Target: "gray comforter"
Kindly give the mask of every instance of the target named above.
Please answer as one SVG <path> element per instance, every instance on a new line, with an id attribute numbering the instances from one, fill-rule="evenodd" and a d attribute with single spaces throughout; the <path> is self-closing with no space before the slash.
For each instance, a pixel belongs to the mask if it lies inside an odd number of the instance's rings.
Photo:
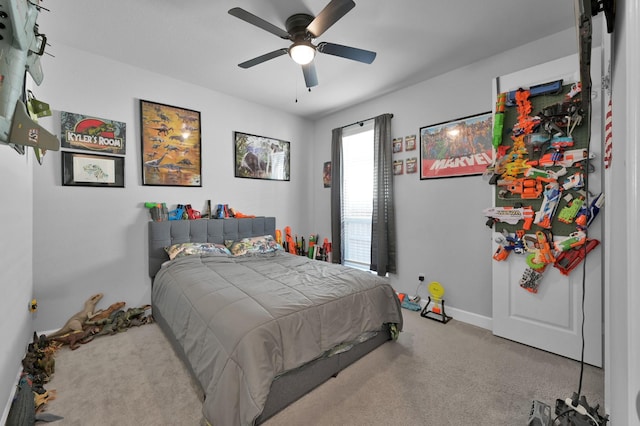
<path id="1" fill-rule="evenodd" d="M 160 312 L 183 349 L 205 393 L 203 413 L 207 420 L 216 426 L 252 424 L 263 409 L 273 379 L 278 375 L 298 367 L 318 357 L 339 344 L 351 341 L 364 332 L 380 330 L 385 323 L 395 323 L 402 328 L 402 316 L 397 298 L 387 280 L 366 272 L 279 252 L 238 257 L 206 256 L 192 256 L 175 260 L 164 266 L 155 278 L 152 295 L 153 310 Z"/>

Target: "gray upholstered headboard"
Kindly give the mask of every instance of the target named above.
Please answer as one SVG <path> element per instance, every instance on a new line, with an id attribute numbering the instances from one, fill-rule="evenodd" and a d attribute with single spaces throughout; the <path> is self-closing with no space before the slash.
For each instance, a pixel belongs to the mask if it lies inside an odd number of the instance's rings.
<path id="1" fill-rule="evenodd" d="M 275 217 L 257 217 L 255 218 L 246 218 L 179 220 L 156 222 L 149 222 L 148 228 L 149 268 L 150 277 L 155 277 L 163 262 L 169 260 L 164 248 L 174 244 L 189 242 L 199 242 L 222 243 L 226 240 L 236 240 L 249 237 L 267 235 L 275 236 Z"/>

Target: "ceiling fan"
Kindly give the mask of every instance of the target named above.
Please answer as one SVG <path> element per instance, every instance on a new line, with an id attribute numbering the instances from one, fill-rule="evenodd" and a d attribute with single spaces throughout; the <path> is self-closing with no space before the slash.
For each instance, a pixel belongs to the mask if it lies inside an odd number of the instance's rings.
<path id="1" fill-rule="evenodd" d="M 306 87 L 310 88 L 318 85 L 317 74 L 313 60 L 317 52 L 328 54 L 364 63 L 371 64 L 376 56 L 375 52 L 327 42 L 321 42 L 316 45 L 313 44 L 313 39 L 320 37 L 324 32 L 356 6 L 353 0 L 331 0 L 316 17 L 303 13 L 291 15 L 285 22 L 286 31 L 241 8 L 237 7 L 230 9 L 228 13 L 279 37 L 294 42 L 287 48 L 281 48 L 249 60 L 239 64 L 240 67 L 246 69 L 288 53 L 294 61 L 302 66 Z"/>

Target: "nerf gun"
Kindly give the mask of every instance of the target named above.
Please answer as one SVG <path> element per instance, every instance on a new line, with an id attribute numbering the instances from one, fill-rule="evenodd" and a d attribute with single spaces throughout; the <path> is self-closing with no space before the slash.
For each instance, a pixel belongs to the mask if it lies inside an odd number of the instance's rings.
<path id="1" fill-rule="evenodd" d="M 557 182 L 554 181 L 547 184 L 545 187 L 543 194 L 543 201 L 539 210 L 535 215 L 534 223 L 539 226 L 548 229 L 552 228 L 552 220 L 559 202 L 561 190 Z"/>
<path id="2" fill-rule="evenodd" d="M 495 242 L 499 244 L 497 249 L 492 258 L 497 261 L 502 261 L 507 259 L 511 252 L 518 254 L 524 254 L 526 250 L 525 244 L 523 238 L 525 234 L 523 230 L 517 230 L 514 237 L 510 235 L 505 231 L 499 236 L 495 238 Z"/>
<path id="3" fill-rule="evenodd" d="M 579 196 L 579 197 L 571 199 L 566 206 L 562 208 L 558 215 L 558 219 L 559 221 L 567 224 L 571 224 L 584 204 L 584 196 Z"/>
<path id="4" fill-rule="evenodd" d="M 584 229 L 588 227 L 598 214 L 600 210 L 604 204 L 604 193 L 600 193 L 590 204 L 588 207 L 584 204 L 579 211 L 575 221 L 579 228 Z"/>
<path id="5" fill-rule="evenodd" d="M 566 178 L 562 184 L 563 190 L 572 189 L 578 189 L 584 187 L 584 176 L 581 172 L 577 172 L 572 175 Z"/>
<path id="6" fill-rule="evenodd" d="M 151 217 L 153 221 L 162 221 L 167 220 L 168 214 L 166 204 L 164 203 L 145 202 L 145 208 L 151 209 L 150 210 Z"/>
<path id="7" fill-rule="evenodd" d="M 509 195 L 509 194 L 517 196 L 521 199 L 535 199 L 540 198 L 543 192 L 543 187 L 542 180 L 538 179 L 522 178 L 518 178 L 514 179 L 505 179 L 497 181 L 497 186 L 505 188 L 498 192 L 498 198 L 505 199 L 516 198 Z"/>
<path id="8" fill-rule="evenodd" d="M 290 226 L 286 226 L 285 229 L 285 239 L 287 251 L 292 254 L 297 254 L 296 251 L 297 248 L 295 243 L 291 234 L 291 230 Z"/>
<path id="9" fill-rule="evenodd" d="M 507 94 L 506 93 L 500 93 L 497 97 L 494 119 L 493 133 L 492 144 L 494 149 L 498 149 L 502 142 L 502 138 L 504 123 L 504 118 L 506 98 Z"/>
<path id="10" fill-rule="evenodd" d="M 554 263 L 556 259 L 554 255 L 550 244 L 549 239 L 545 233 L 541 231 L 537 231 L 534 238 L 527 236 L 524 237 L 525 241 L 534 241 L 534 249 L 529 248 L 528 251 L 533 251 L 527 257 L 526 262 L 529 267 L 534 270 L 539 270 L 546 267 L 546 265 Z"/>
<path id="11" fill-rule="evenodd" d="M 168 219 L 171 220 L 182 220 L 185 214 L 185 209 L 184 205 L 178 204 L 176 208 L 176 209 L 169 211 Z"/>
<path id="12" fill-rule="evenodd" d="M 185 204 L 185 211 L 188 219 L 192 220 L 201 218 L 201 214 L 199 211 L 192 209 L 191 205 L 187 204 L 186 206 Z"/>
<path id="13" fill-rule="evenodd" d="M 559 94 L 562 90 L 562 80 L 558 80 L 551 82 L 537 85 L 529 87 L 529 96 L 533 97 L 546 94 Z M 516 95 L 519 90 L 514 90 L 506 93 L 506 106 L 516 106 Z"/>
<path id="14" fill-rule="evenodd" d="M 565 239 L 554 242 L 554 247 L 556 251 L 561 253 L 569 250 L 577 248 L 585 244 L 586 240 L 586 236 L 585 232 L 579 230 L 573 233 L 572 233 Z"/>
<path id="15" fill-rule="evenodd" d="M 517 224 L 520 220 L 524 220 L 524 229 L 529 230 L 533 221 L 535 213 L 531 206 L 520 207 L 508 206 L 501 207 L 495 207 L 484 209 L 482 213 L 490 219 L 485 223 L 489 228 L 493 228 L 494 223 L 499 222 L 507 223 L 513 225 Z"/>
<path id="16" fill-rule="evenodd" d="M 565 251 L 559 254 L 554 265 L 563 275 L 569 275 L 569 273 L 583 261 L 587 254 L 595 248 L 599 244 L 599 240 L 587 239 L 583 245 L 577 248 Z"/>
<path id="17" fill-rule="evenodd" d="M 309 238 L 309 247 L 308 251 L 307 256 L 312 259 L 315 259 L 315 253 L 317 249 L 315 246 L 316 246 L 318 239 L 318 235 L 316 235 L 312 234 Z"/>
<path id="18" fill-rule="evenodd" d="M 561 150 L 543 155 L 539 160 L 530 161 L 526 164 L 533 166 L 550 167 L 555 166 L 570 167 L 579 162 L 595 158 L 594 154 L 590 153 L 585 149 L 575 149 L 562 152 Z"/>
<path id="19" fill-rule="evenodd" d="M 524 136 L 524 143 L 528 153 L 528 158 L 532 161 L 536 156 L 536 152 L 538 157 L 545 151 L 544 147 L 546 144 L 550 144 L 551 140 L 548 134 L 540 133 L 532 133 Z"/>
<path id="20" fill-rule="evenodd" d="M 548 182 L 557 181 L 559 177 L 563 176 L 567 173 L 567 169 L 564 167 L 556 171 L 538 169 L 533 167 L 529 167 L 524 174 L 525 177 L 539 179 L 543 181 Z"/>

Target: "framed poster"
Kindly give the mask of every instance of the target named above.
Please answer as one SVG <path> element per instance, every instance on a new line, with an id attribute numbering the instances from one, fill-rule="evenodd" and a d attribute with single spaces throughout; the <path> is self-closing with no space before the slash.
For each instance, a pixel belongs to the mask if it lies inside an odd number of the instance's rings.
<path id="1" fill-rule="evenodd" d="M 328 161 L 323 163 L 323 187 L 326 188 L 330 188 L 331 186 L 332 173 L 331 166 L 331 161 Z"/>
<path id="2" fill-rule="evenodd" d="M 201 129 L 200 112 L 178 107 L 140 100 L 142 171 L 142 185 L 171 186 L 201 187 Z"/>
<path id="3" fill-rule="evenodd" d="M 420 128 L 420 179 L 424 179 L 465 176 L 482 174 L 492 162 L 492 112 L 488 112 Z"/>
<path id="4" fill-rule="evenodd" d="M 234 163 L 235 177 L 244 178 L 290 181 L 290 142 L 266 137 L 239 132 L 234 132 Z"/>
<path id="5" fill-rule="evenodd" d="M 79 114 L 61 111 L 61 146 L 64 148 L 70 148 L 122 155 L 126 155 L 126 123 L 110 120 L 86 116 Z"/>
<path id="6" fill-rule="evenodd" d="M 124 187 L 124 157 L 88 154 L 74 152 L 62 151 L 62 186 Z"/>

